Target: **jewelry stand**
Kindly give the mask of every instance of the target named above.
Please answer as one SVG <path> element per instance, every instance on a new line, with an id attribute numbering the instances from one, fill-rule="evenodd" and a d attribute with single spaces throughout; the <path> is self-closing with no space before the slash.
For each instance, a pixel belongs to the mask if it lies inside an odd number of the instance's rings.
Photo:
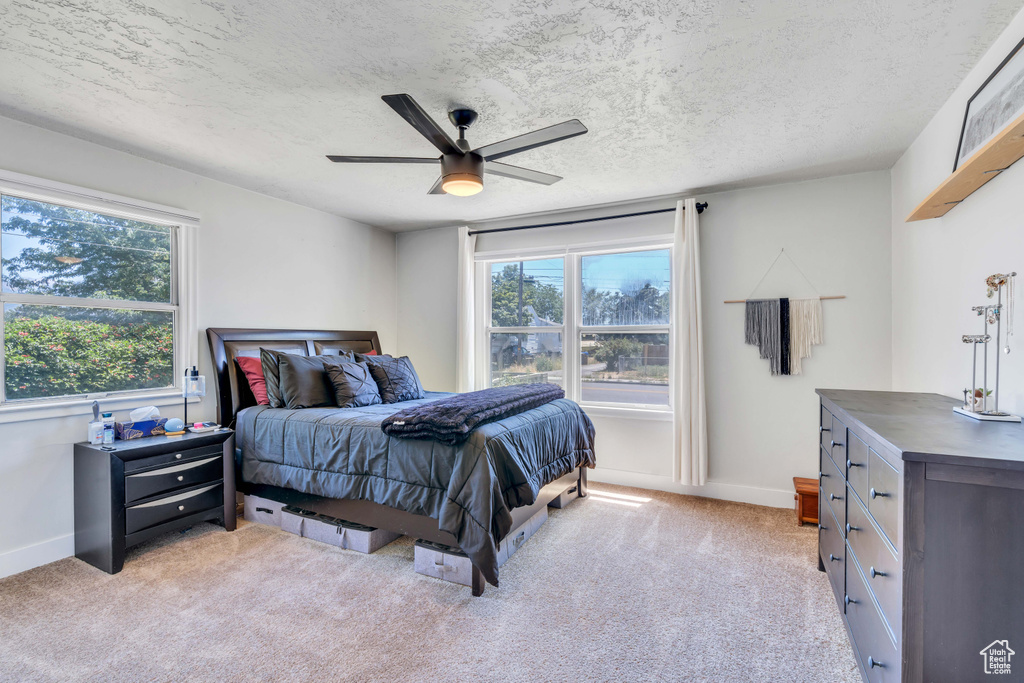
<path id="1" fill-rule="evenodd" d="M 995 274 L 986 279 L 988 288 L 987 295 L 990 299 L 996 294 L 997 302 L 993 305 L 971 307 L 973 311 L 984 319 L 983 335 L 963 335 L 962 339 L 963 343 L 972 345 L 973 353 L 971 389 L 964 389 L 965 401 L 963 406 L 954 407 L 954 412 L 982 421 L 1021 422 L 1022 417 L 999 411 L 999 381 L 1000 361 L 999 344 L 1002 332 L 1003 306 L 1003 288 L 1007 287 L 1007 324 L 1006 345 L 1002 350 L 1005 354 L 1010 354 L 1009 337 L 1013 335 L 1013 285 L 1016 272 L 1006 274 Z M 994 392 L 988 391 L 988 352 L 989 342 L 993 339 L 989 333 L 989 325 L 996 325 L 995 341 L 996 345 L 995 374 Z M 983 346 L 983 387 L 977 387 L 977 352 L 979 344 Z M 992 411 L 988 406 L 989 392 L 994 394 L 994 403 Z M 975 396 L 980 388 L 981 396 Z"/>

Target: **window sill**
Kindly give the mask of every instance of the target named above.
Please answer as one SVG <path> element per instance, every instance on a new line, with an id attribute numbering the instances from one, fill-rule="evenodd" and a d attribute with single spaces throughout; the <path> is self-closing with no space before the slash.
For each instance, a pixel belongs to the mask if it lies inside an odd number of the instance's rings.
<path id="1" fill-rule="evenodd" d="M 169 389 L 160 391 L 97 399 L 79 398 L 62 401 L 0 405 L 0 424 L 85 415 L 91 415 L 93 400 L 100 400 L 101 411 L 108 412 L 130 410 L 147 405 L 160 406 L 182 405 L 182 389 Z M 199 403 L 202 399 L 190 398 L 189 404 Z"/>
<path id="2" fill-rule="evenodd" d="M 590 416 L 599 417 L 608 417 L 622 419 L 631 419 L 661 421 L 672 421 L 674 417 L 673 410 L 666 408 L 643 408 L 627 406 L 616 406 L 604 404 L 596 404 L 580 403 L 581 408 Z"/>

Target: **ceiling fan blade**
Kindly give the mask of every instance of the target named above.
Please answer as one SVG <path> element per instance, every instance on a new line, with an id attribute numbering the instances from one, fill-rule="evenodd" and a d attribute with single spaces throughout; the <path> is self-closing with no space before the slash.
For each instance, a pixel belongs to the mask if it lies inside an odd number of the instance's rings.
<path id="1" fill-rule="evenodd" d="M 417 164 L 438 163 L 438 158 L 397 157 L 361 156 L 349 156 L 327 155 L 328 159 L 333 162 L 344 163 L 406 163 Z"/>
<path id="2" fill-rule="evenodd" d="M 443 176 L 437 179 L 437 180 L 427 193 L 429 194 L 447 194 L 442 188 Z"/>
<path id="3" fill-rule="evenodd" d="M 483 146 L 473 150 L 487 161 L 491 161 L 587 133 L 587 129 L 578 119 L 573 119 L 549 127 L 537 130 L 498 142 Z"/>
<path id="4" fill-rule="evenodd" d="M 382 95 L 382 100 L 386 103 L 435 146 L 443 154 L 463 154 L 455 143 L 410 95 L 406 94 Z"/>
<path id="5" fill-rule="evenodd" d="M 555 183 L 562 179 L 562 177 L 537 171 L 497 162 L 486 162 L 484 168 L 485 173 L 532 182 L 545 185 L 550 185 Z"/>

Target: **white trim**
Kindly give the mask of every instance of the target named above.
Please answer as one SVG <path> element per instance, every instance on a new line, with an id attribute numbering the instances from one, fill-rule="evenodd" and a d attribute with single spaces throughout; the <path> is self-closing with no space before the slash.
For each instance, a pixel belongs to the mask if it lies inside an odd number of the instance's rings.
<path id="1" fill-rule="evenodd" d="M 0 192 L 34 200 L 66 205 L 121 217 L 166 225 L 188 225 L 198 228 L 200 220 L 199 214 L 171 207 L 27 175 L 0 169 Z"/>
<path id="2" fill-rule="evenodd" d="M 151 405 L 159 407 L 183 405 L 182 389 L 178 388 L 168 388 L 163 390 L 120 393 L 103 398 L 91 397 L 78 397 L 66 400 L 47 400 L 47 399 L 8 403 L 0 407 L 0 424 L 54 418 L 85 415 L 92 414 L 91 404 L 96 400 L 101 400 L 103 411 L 116 411 Z M 189 404 L 200 403 L 200 398 L 189 398 Z"/>
<path id="3" fill-rule="evenodd" d="M 476 261 L 500 262 L 504 260 L 536 260 L 559 257 L 571 254 L 599 255 L 605 253 L 617 253 L 621 251 L 646 251 L 672 248 L 672 234 L 632 238 L 622 238 L 589 242 L 583 245 L 565 245 L 519 249 L 511 248 L 475 252 Z"/>
<path id="4" fill-rule="evenodd" d="M 667 405 L 660 409 L 649 407 L 653 404 L 643 404 L 643 407 L 626 404 L 605 404 L 590 402 L 583 402 L 577 401 L 588 415 L 596 417 L 621 419 L 663 421 L 671 422 L 674 418 L 673 410 Z"/>
<path id="5" fill-rule="evenodd" d="M 73 556 L 75 551 L 74 540 L 74 534 L 71 533 L 31 545 L 19 548 L 0 554 L 0 578 L 10 576 L 69 557 Z"/>
<path id="6" fill-rule="evenodd" d="M 710 480 L 701 486 L 687 486 L 674 482 L 672 476 L 623 471 L 599 467 L 587 473 L 590 482 L 606 483 L 659 491 L 779 508 L 794 508 L 794 491 L 745 486 Z"/>

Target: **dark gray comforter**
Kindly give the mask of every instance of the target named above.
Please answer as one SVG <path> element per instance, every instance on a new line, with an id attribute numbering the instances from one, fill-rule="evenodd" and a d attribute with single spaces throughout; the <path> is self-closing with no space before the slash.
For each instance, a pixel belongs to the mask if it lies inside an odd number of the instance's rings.
<path id="1" fill-rule="evenodd" d="M 451 533 L 488 582 L 497 585 L 496 544 L 511 529 L 511 508 L 533 504 L 541 487 L 582 465 L 595 466 L 593 424 L 577 404 L 564 398 L 479 427 L 460 446 L 389 437 L 380 430 L 383 418 L 407 407 L 452 395 L 427 391 L 427 399 L 341 410 L 336 408 L 291 410 L 254 406 L 238 413 L 237 430 L 242 460 L 242 476 L 245 482 L 278 486 L 326 497 L 367 500 L 436 519 L 441 530 Z"/>

